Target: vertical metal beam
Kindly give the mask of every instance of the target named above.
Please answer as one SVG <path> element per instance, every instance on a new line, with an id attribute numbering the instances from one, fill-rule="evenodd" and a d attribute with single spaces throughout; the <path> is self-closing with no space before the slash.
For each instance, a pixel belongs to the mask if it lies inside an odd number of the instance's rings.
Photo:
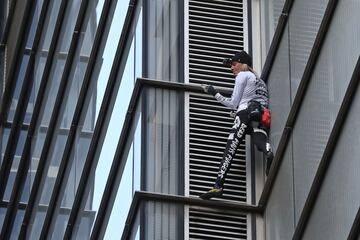
<path id="1" fill-rule="evenodd" d="M 88 15 L 86 11 L 88 6 L 88 0 L 83 0 L 81 3 L 72 37 L 68 54 L 61 78 L 60 83 L 55 102 L 44 143 L 41 153 L 36 173 L 31 191 L 27 209 L 26 209 L 23 223 L 32 223 L 36 214 L 36 210 L 35 206 L 37 206 L 40 200 L 47 173 L 51 160 L 50 154 L 52 153 L 52 149 L 51 145 L 53 142 L 55 131 L 60 126 L 62 113 L 65 109 L 64 100 L 66 100 L 69 91 L 67 91 L 71 76 L 71 73 L 74 73 L 73 69 L 73 65 L 76 55 L 80 50 L 80 43 L 83 26 L 85 19 Z M 65 8 L 65 17 L 67 11 L 70 11 L 71 4 Z M 31 224 L 26 226 L 29 233 L 32 226 Z M 24 234 L 25 229 L 21 229 L 21 234 Z M 43 238 L 44 231 L 41 232 Z"/>
<path id="2" fill-rule="evenodd" d="M 355 218 L 351 229 L 350 231 L 347 239 L 350 240 L 358 240 L 360 236 L 360 207 L 358 210 Z"/>
<path id="3" fill-rule="evenodd" d="M 275 157 L 272 166 L 271 166 L 269 175 L 264 187 L 263 193 L 261 195 L 258 205 L 265 207 L 269 198 L 271 191 L 277 176 L 278 171 L 282 162 L 282 158 L 286 150 L 289 139 L 292 133 L 293 128 L 297 119 L 300 109 L 314 70 L 316 65 L 317 60 L 319 56 L 328 30 L 331 23 L 332 17 L 337 5 L 338 0 L 330 0 L 325 11 L 320 27 L 313 46 L 306 66 L 295 97 L 288 116 L 283 133 L 282 134 L 279 145 L 275 154 Z"/>
<path id="4" fill-rule="evenodd" d="M 32 19 L 37 1 L 32 0 L 28 0 L 25 4 L 24 16 L 19 27 L 19 35 L 15 45 L 14 55 L 11 62 L 9 64 L 9 69 L 5 83 L 5 91 L 3 95 L 1 104 L 0 109 L 0 127 L 2 127 L 7 120 L 8 114 L 18 77 L 20 68 L 23 58 L 24 53 L 29 31 L 30 31 Z M 10 164 L 6 164 L 5 168 L 1 168 L 0 175 L 0 183 L 3 183 L 4 169 Z M 7 27 L 12 24 L 10 22 L 5 26 Z M 8 20 L 12 20 L 13 16 L 12 17 Z M 15 12 L 15 7 L 14 9 L 12 12 Z M 10 31 L 6 29 L 7 32 Z M 8 37 L 6 35 L 6 40 Z"/>
<path id="5" fill-rule="evenodd" d="M 101 148 L 110 119 L 110 117 L 115 101 L 115 97 L 117 93 L 121 78 L 122 73 L 119 69 L 123 69 L 126 63 L 124 59 L 128 54 L 132 37 L 133 28 L 137 19 L 136 12 L 136 8 L 139 1 L 135 0 L 131 0 L 129 6 L 124 25 L 116 52 L 114 62 L 110 74 L 98 117 L 95 128 L 94 133 L 86 159 L 76 195 L 66 230 L 64 238 L 69 239 L 76 233 L 81 216 L 80 212 L 82 212 L 89 193 L 89 183 L 92 181 L 91 176 L 93 176 L 96 168 Z"/>
<path id="6" fill-rule="evenodd" d="M 34 108 L 33 113 L 29 127 L 27 136 L 22 154 L 20 162 L 24 162 L 25 166 L 24 172 L 28 173 L 27 172 L 30 164 L 32 151 L 32 143 L 34 134 L 36 130 L 36 127 L 40 118 L 41 112 L 41 108 L 43 104 L 46 90 L 48 82 L 48 78 L 50 74 L 53 62 L 53 58 L 55 54 L 57 43 L 58 45 L 60 35 L 60 31 L 63 23 L 65 12 L 68 1 L 62 0 L 58 16 L 56 22 L 53 36 L 51 42 L 48 55 L 43 74 L 39 88 Z M 26 228 L 28 225 L 29 216 L 25 214 L 22 226 L 21 225 L 20 238 L 22 239 L 26 239 Z M 11 231 L 12 225 L 7 228 Z M 11 204 L 18 204 L 18 202 Z"/>
<path id="7" fill-rule="evenodd" d="M 24 79 L 25 79 L 20 93 L 19 100 L 17 105 L 13 122 L 11 127 L 11 131 L 7 143 L 4 155 L 7 163 L 3 165 L 0 171 L 1 172 L 0 176 L 2 176 L 1 180 L 0 189 L 0 199 L 3 199 L 3 197 L 6 187 L 11 165 L 13 161 L 19 137 L 22 129 L 21 128 L 26 112 L 27 106 L 33 85 L 34 79 L 34 73 L 36 54 L 40 42 L 45 20 L 49 5 L 49 1 L 44 1 L 40 15 L 32 49 L 29 55 L 29 62 L 26 69 Z M 15 179 L 14 190 L 18 185 Z M 20 166 L 22 163 L 20 161 Z"/>
<path id="8" fill-rule="evenodd" d="M 354 98 L 357 92 L 360 80 L 360 57 L 359 57 L 350 82 L 347 89 L 339 111 L 338 113 L 333 127 L 326 146 L 318 168 L 311 187 L 304 206 L 299 219 L 293 236 L 293 240 L 301 240 L 309 220 L 323 183 L 329 166 L 331 162 L 333 153 L 335 151 L 338 140 L 340 136 L 350 109 Z"/>
<path id="9" fill-rule="evenodd" d="M 4 30 L 1 37 L 1 44 L 0 42 L 1 47 L 3 47 L 7 44 L 9 32 L 10 30 L 10 26 L 11 26 L 14 15 L 15 9 L 17 2 L 17 0 L 12 0 L 11 3 L 9 10 L 9 13 L 6 19 L 6 21 L 5 25 Z"/>
<path id="10" fill-rule="evenodd" d="M 107 38 L 113 14 L 115 9 L 116 1 L 112 0 L 106 0 L 104 4 L 99 23 L 94 42 L 84 78 L 78 101 L 75 110 L 71 126 L 59 168 L 58 173 L 47 212 L 45 217 L 45 221 L 42 232 L 41 238 L 50 238 L 55 224 L 60 207 L 63 195 L 65 191 L 66 185 L 71 168 L 71 154 L 76 143 L 76 139 L 77 127 L 82 125 L 83 119 L 81 118 L 83 111 L 87 109 L 91 95 L 89 93 L 89 89 L 91 89 L 92 80 L 94 81 L 93 75 L 96 68 L 96 62 L 102 55 L 104 48 L 103 49 L 104 42 Z"/>

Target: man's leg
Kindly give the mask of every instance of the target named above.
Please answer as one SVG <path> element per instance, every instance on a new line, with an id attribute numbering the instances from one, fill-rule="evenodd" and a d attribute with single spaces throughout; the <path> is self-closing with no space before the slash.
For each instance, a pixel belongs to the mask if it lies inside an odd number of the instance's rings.
<path id="1" fill-rule="evenodd" d="M 219 167 L 218 176 L 213 189 L 204 194 L 200 195 L 200 198 L 205 199 L 209 199 L 213 197 L 217 197 L 222 195 L 223 191 L 223 187 L 225 180 L 227 174 L 230 168 L 230 166 L 235 155 L 240 142 L 244 139 L 245 135 L 249 130 L 247 112 L 243 111 L 237 112 L 234 122 L 234 124 L 230 132 L 227 143 L 222 160 Z"/>

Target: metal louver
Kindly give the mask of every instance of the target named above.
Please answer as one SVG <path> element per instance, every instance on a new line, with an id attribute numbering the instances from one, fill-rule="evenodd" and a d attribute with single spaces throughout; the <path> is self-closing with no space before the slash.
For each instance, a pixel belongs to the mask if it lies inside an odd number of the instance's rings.
<path id="1" fill-rule="evenodd" d="M 246 216 L 229 213 L 225 213 L 213 212 L 210 210 L 205 211 L 194 208 L 191 208 L 189 216 L 190 222 L 190 239 L 196 239 L 219 240 L 224 239 L 228 240 L 243 239 L 247 239 L 247 221 Z"/>
<path id="2" fill-rule="evenodd" d="M 200 95 L 196 95 L 190 94 L 189 137 L 189 162 L 190 196 L 197 196 L 210 189 L 213 185 L 216 179 L 220 161 L 222 158 L 228 136 L 229 129 L 232 127 L 232 119 L 229 115 L 229 109 L 221 105 L 212 97 Z M 241 144 L 233 161 L 226 180 L 224 193 L 222 199 L 237 201 L 242 202 L 246 202 L 247 197 L 246 192 L 246 174 L 245 151 L 245 145 Z"/>
<path id="3" fill-rule="evenodd" d="M 230 57 L 237 51 L 244 50 L 244 8 L 242 0 L 189 0 L 188 5 L 188 82 L 198 84 L 211 84 L 218 87 L 233 88 L 234 84 L 234 77 L 228 68 L 222 66 L 223 58 Z M 214 184 L 226 144 L 230 128 L 232 127 L 233 121 L 229 114 L 230 109 L 221 105 L 211 96 L 200 94 L 189 94 L 187 99 L 188 105 L 188 125 L 187 129 L 188 153 L 188 196 L 198 196 L 211 188 Z M 243 214 L 231 214 L 203 208 L 188 208 L 189 220 L 188 225 L 189 239 L 247 239 L 247 216 Z M 226 179 L 224 194 L 221 201 L 247 202 L 247 190 L 245 146 L 244 141 L 240 146 L 234 159 Z"/>
<path id="4" fill-rule="evenodd" d="M 233 76 L 229 69 L 222 66 L 222 62 L 223 58 L 232 56 L 235 52 L 243 49 L 244 43 L 243 5 L 241 0 L 234 1 L 218 0 L 209 1 L 203 0 L 190 0 L 189 5 L 189 83 L 209 83 L 218 86 L 232 88 L 234 80 Z"/>

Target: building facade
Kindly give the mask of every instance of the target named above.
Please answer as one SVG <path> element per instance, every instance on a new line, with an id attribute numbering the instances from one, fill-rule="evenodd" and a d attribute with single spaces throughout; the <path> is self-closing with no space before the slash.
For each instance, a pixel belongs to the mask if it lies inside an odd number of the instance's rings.
<path id="1" fill-rule="evenodd" d="M 355 183 L 359 180 L 360 164 L 358 160 L 358 85 L 360 77 L 360 29 L 357 23 L 360 4 L 359 0 L 273 0 L 269 1 L 237 0 L 182 0 L 130 0 L 22 1 L 2 1 L 1 24 L 1 101 L 0 142 L 1 156 L 0 179 L 0 239 L 265 239 L 359 239 L 360 220 L 360 190 Z M 234 80 L 230 70 L 222 66 L 222 59 L 244 49 L 252 56 L 255 70 L 268 84 L 272 117 L 270 138 L 276 155 L 269 176 L 265 176 L 263 157 L 253 145 L 250 136 L 240 145 L 227 178 L 222 198 L 205 201 L 197 197 L 212 187 L 233 121 L 230 111 L 202 92 L 201 84 L 211 84 L 224 94 L 231 94 Z"/>

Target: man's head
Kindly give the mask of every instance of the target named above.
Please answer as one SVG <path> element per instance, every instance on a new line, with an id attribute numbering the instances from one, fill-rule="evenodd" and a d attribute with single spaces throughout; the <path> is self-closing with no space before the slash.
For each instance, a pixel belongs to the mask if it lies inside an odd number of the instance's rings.
<path id="1" fill-rule="evenodd" d="M 223 61 L 223 65 L 230 67 L 234 74 L 238 74 L 241 71 L 247 70 L 248 67 L 252 67 L 252 59 L 250 55 L 249 55 L 244 51 L 239 51 L 241 52 L 236 52 L 232 58 L 224 59 Z"/>

